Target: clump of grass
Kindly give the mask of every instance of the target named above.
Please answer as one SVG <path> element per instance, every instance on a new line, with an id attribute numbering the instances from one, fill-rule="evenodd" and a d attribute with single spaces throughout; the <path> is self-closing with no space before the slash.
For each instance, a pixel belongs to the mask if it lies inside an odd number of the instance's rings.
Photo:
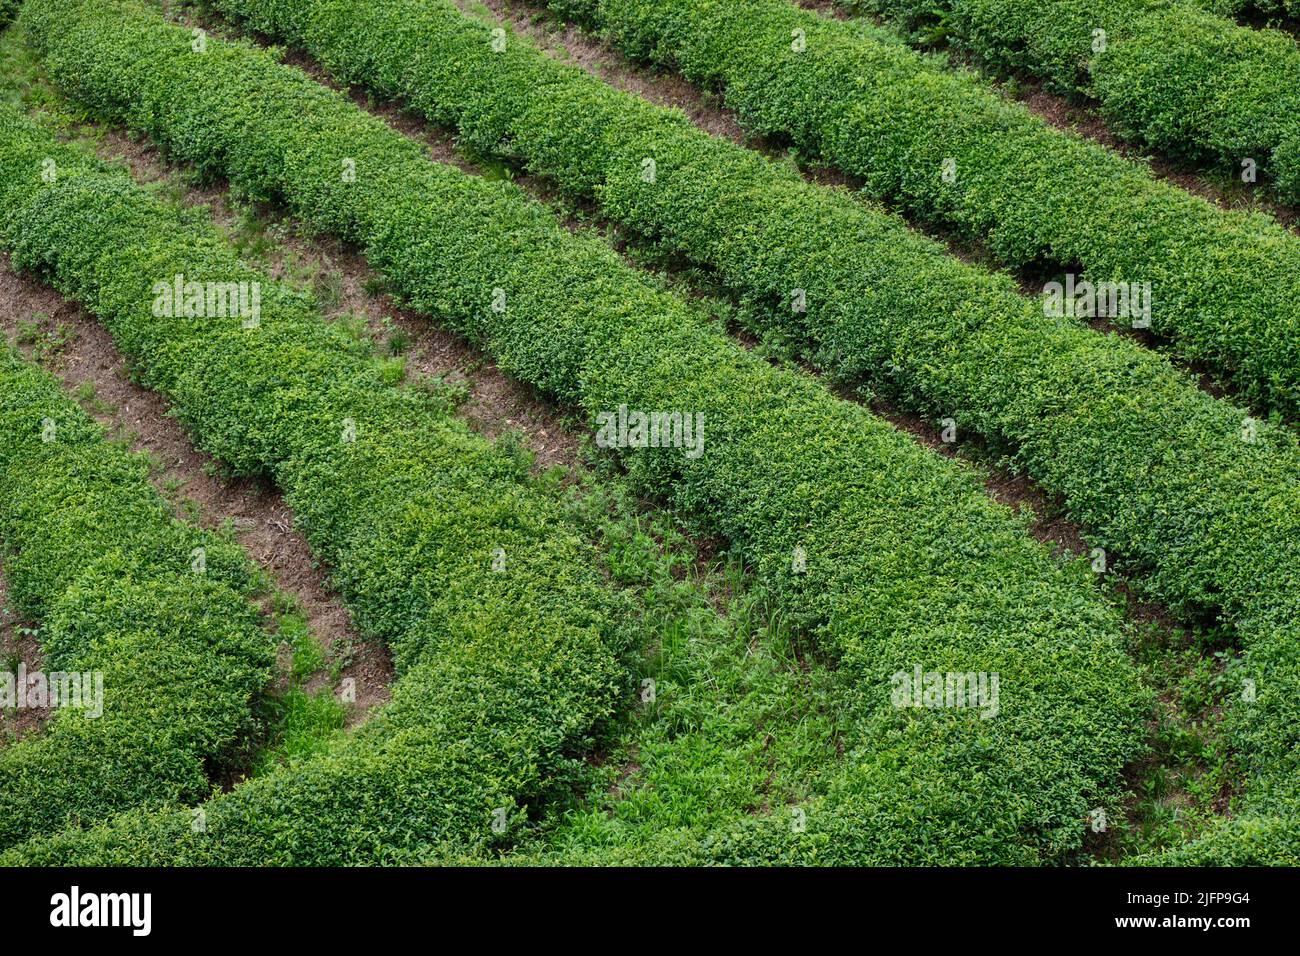
<path id="1" fill-rule="evenodd" d="M 377 364 L 382 381 L 386 384 L 395 386 L 403 382 L 406 375 L 406 359 L 400 355 L 394 357 L 378 359 Z"/>
<path id="2" fill-rule="evenodd" d="M 352 312 L 347 312 L 334 319 L 331 324 L 344 334 L 348 340 L 368 353 L 372 344 L 366 317 Z"/>
<path id="3" fill-rule="evenodd" d="M 269 610 L 281 641 L 279 659 L 284 686 L 268 694 L 262 704 L 262 719 L 269 732 L 248 760 L 249 773 L 255 777 L 281 764 L 318 755 L 326 751 L 339 736 L 346 722 L 349 706 L 334 696 L 332 689 L 339 664 L 331 666 L 324 648 L 312 629 L 303 609 L 292 595 L 277 589 L 270 595 Z M 309 690 L 308 685 L 323 672 L 331 679 L 317 690 Z"/>
<path id="4" fill-rule="evenodd" d="M 35 361 L 39 364 L 44 364 L 61 354 L 75 338 L 75 331 L 64 323 L 53 323 L 49 315 L 39 311 L 33 313 L 31 319 L 19 321 L 16 337 L 18 345 L 29 349 Z"/>
<path id="5" fill-rule="evenodd" d="M 336 308 L 342 300 L 343 290 L 343 280 L 341 274 L 330 271 L 321 271 L 316 273 L 312 281 L 312 290 L 321 308 L 326 311 Z"/>
<path id="6" fill-rule="evenodd" d="M 317 756 L 327 751 L 344 727 L 348 709 L 326 690 L 312 694 L 298 687 L 291 687 L 275 700 L 278 720 L 278 732 L 275 742 L 257 753 L 250 769 L 252 776 L 263 774 L 278 765 Z"/>
<path id="7" fill-rule="evenodd" d="M 450 380 L 445 377 L 421 376 L 415 380 L 414 388 L 427 397 L 435 408 L 449 412 L 453 412 L 465 404 L 469 397 L 469 383 L 464 380 Z"/>
<path id="8" fill-rule="evenodd" d="M 385 316 L 382 322 L 385 339 L 385 345 L 389 355 L 394 356 L 403 355 L 409 348 L 412 342 L 412 336 L 408 330 L 395 324 L 391 316 Z"/>

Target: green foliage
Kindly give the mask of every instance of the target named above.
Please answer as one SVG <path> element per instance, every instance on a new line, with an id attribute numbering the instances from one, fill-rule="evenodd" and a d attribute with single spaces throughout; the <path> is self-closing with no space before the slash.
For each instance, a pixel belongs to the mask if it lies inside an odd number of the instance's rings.
<path id="1" fill-rule="evenodd" d="M 842 737 L 853 733 L 854 679 L 808 653 L 794 653 L 795 638 L 762 591 L 754 590 L 734 559 L 705 562 L 664 512 L 642 508 L 611 461 L 600 458 L 574 495 L 575 510 L 600 541 L 607 565 L 618 580 L 637 586 L 655 640 L 644 651 L 636 671 L 642 677 L 642 698 L 624 712 L 617 737 L 603 743 L 573 800 L 554 799 L 535 836 L 505 858 L 510 864 L 595 864 L 625 861 L 671 832 L 698 832 L 730 826 L 735 819 L 756 813 L 786 814 L 786 804 L 804 800 L 820 791 L 823 780 L 843 770 L 838 751 Z"/>
<path id="2" fill-rule="evenodd" d="M 305 617 L 298 611 L 292 610 L 279 616 L 277 622 L 277 633 L 282 645 L 287 645 L 291 653 L 289 676 L 293 681 L 301 681 L 322 668 L 325 663 L 325 654 L 319 642 L 312 633 Z"/>
<path id="3" fill-rule="evenodd" d="M 1300 458 L 1290 436 L 1261 424 L 1256 442 L 1242 440 L 1245 410 L 1207 398 L 1188 379 L 1141 350 L 1067 322 L 1049 322 L 1001 281 L 958 266 L 895 223 L 779 180 L 781 176 L 728 146 L 671 136 L 670 121 L 614 122 L 590 85 L 566 104 L 567 125 L 595 147 L 588 161 L 561 132 L 538 122 L 544 111 L 516 90 L 500 124 L 531 162 L 576 189 L 594 189 L 614 216 L 666 235 L 750 295 L 770 323 L 781 289 L 808 289 L 810 356 L 843 373 L 864 376 L 907 404 L 954 418 L 999 445 L 1134 571 L 1148 572 L 1150 592 L 1186 613 L 1215 611 L 1236 627 L 1249 655 L 1233 679 L 1254 682 L 1256 699 L 1230 694 L 1229 728 L 1252 776 L 1246 805 L 1295 812 L 1300 647 L 1295 640 Z M 1091 144 L 1055 133 L 962 75 L 941 73 L 921 59 L 778 0 L 746 4 L 743 19 L 729 2 L 584 0 L 556 6 L 603 28 L 627 52 L 671 64 L 695 81 L 726 86 L 728 101 L 751 131 L 792 137 L 796 144 L 866 177 L 869 190 L 987 241 L 1008 264 L 1083 262 L 1092 276 L 1150 280 L 1155 290 L 1154 324 L 1178 335 L 1186 355 L 1232 371 L 1249 394 L 1292 410 L 1298 363 L 1294 322 L 1300 253 L 1294 237 L 1262 219 L 1221 213 Z M 651 148 L 639 132 L 653 128 L 662 174 L 658 190 L 624 185 L 603 149 Z M 546 87 L 532 78 L 537 100 L 562 104 L 577 80 Z M 942 158 L 956 158 L 957 182 L 946 185 L 939 174 Z M 806 30 L 808 49 L 795 54 L 787 40 L 795 27 Z M 551 152 L 527 148 L 533 137 L 560 145 Z M 417 95 L 435 102 L 442 94 L 421 82 Z"/>
<path id="4" fill-rule="evenodd" d="M 1006 510 L 989 502 L 973 472 L 931 454 L 859 407 L 835 399 L 819 384 L 747 354 L 691 308 L 626 267 L 606 245 L 568 231 L 508 182 L 487 182 L 426 160 L 420 147 L 260 51 L 209 39 L 205 54 L 190 52 L 191 35 L 130 5 L 35 0 L 23 14 L 55 81 L 110 119 L 127 123 L 248 195 L 282 202 L 314 229 L 362 243 L 373 266 L 415 307 L 480 343 L 506 371 L 591 415 L 621 405 L 703 413 L 706 453 L 689 459 L 678 449 L 645 449 L 622 456 L 635 488 L 677 506 L 697 531 L 726 539 L 772 595 L 791 628 L 811 635 L 861 689 L 862 735 L 830 809 L 796 839 L 783 816 L 756 821 L 748 840 L 704 848 L 719 857 L 852 859 L 858 862 L 1027 862 L 1059 858 L 1080 845 L 1086 809 L 1110 798 L 1121 767 L 1136 753 L 1144 698 L 1120 646 L 1118 619 L 1073 569 L 1058 567 Z M 403 518 L 366 541 L 366 563 L 339 560 L 339 579 L 365 621 L 392 638 L 408 672 L 402 697 L 348 757 L 371 769 L 385 799 L 367 802 L 365 817 L 388 826 L 394 854 L 416 846 L 388 801 L 430 801 L 432 788 L 477 745 L 490 755 L 463 786 L 504 779 L 510 786 L 475 793 L 513 793 L 527 749 L 504 732 L 475 731 L 464 694 L 451 695 L 445 685 L 467 685 L 533 736 L 554 733 L 586 668 L 565 660 L 564 645 L 538 651 L 548 628 L 520 626 L 516 609 L 503 606 L 494 625 L 519 641 L 458 641 L 459 654 L 415 654 L 400 633 L 401 607 L 437 601 L 440 614 L 457 615 L 475 601 L 496 611 L 492 583 L 409 568 L 410 547 L 468 522 L 531 524 L 527 511 L 495 491 L 417 511 L 435 478 L 411 484 L 393 474 L 421 432 L 413 415 L 398 428 L 361 429 L 367 451 L 401 432 L 403 456 L 368 461 L 334 486 L 329 504 L 303 494 L 282 457 L 346 467 L 329 428 L 307 429 L 294 420 L 310 383 L 343 378 L 323 357 L 329 346 L 314 328 L 278 317 L 236 351 L 211 349 L 176 366 L 175 384 L 165 370 L 184 345 L 150 346 L 154 328 L 184 342 L 173 323 L 131 321 L 123 308 L 118 341 L 139 344 L 155 381 L 165 383 L 203 440 L 251 463 L 250 447 L 277 470 L 307 528 L 328 540 L 386 510 L 375 481 L 402 493 Z M 890 704 L 890 675 L 922 661 L 928 669 L 1000 673 L 1003 714 L 986 722 L 967 710 L 897 709 Z M 306 856 L 347 840 L 328 823 L 345 807 L 355 816 L 362 796 L 341 786 L 344 757 L 281 783 L 306 803 L 319 800 L 309 833 L 293 818 L 264 825 L 289 830 Z M 54 197 L 80 193 L 71 186 L 48 191 L 58 214 L 39 218 L 42 235 L 16 243 L 21 261 L 49 261 L 61 224 L 78 218 Z M 403 790 L 391 776 L 396 740 L 408 741 L 426 773 Z M 147 283 L 117 262 L 105 282 L 115 301 L 139 303 Z M 209 420 L 197 396 L 226 380 L 247 380 L 255 369 L 257 386 L 222 396 L 230 405 Z M 350 406 L 361 423 L 381 398 L 355 390 L 318 419 L 332 426 Z M 484 803 L 466 800 L 446 808 L 445 828 L 483 822 Z M 223 808 L 266 797 L 274 773 L 215 803 Z M 422 705 L 450 708 L 439 727 L 399 722 Z M 132 218 L 120 201 L 100 227 L 110 234 Z M 288 393 L 265 379 L 299 369 L 301 384 Z M 176 227 L 150 224 L 168 237 L 159 257 L 177 248 Z M 576 566 L 550 561 L 551 578 L 573 576 Z M 478 122 L 486 131 L 503 113 L 484 107 Z M 288 848 L 278 829 L 255 844 Z M 806 572 L 791 566 L 796 546 L 807 549 Z M 345 157 L 356 161 L 355 181 L 339 175 Z M 278 361 L 249 358 L 267 341 Z M 492 309 L 494 287 L 505 292 L 504 309 Z M 464 728 L 448 745 L 442 727 Z M 404 602 L 385 583 L 401 579 Z M 262 26 L 275 10 L 261 5 Z"/>
<path id="5" fill-rule="evenodd" d="M 433 121 L 456 129 L 474 150 L 512 156 L 576 194 L 597 199 L 606 214 L 709 268 L 740 296 L 754 326 L 799 341 L 806 357 L 849 381 L 862 381 L 935 418 L 949 416 L 1014 455 L 1013 462 L 1064 503 L 1110 553 L 1111 565 L 1142 575 L 1150 592 L 1192 618 L 1218 612 L 1239 629 L 1250 655 L 1234 681 L 1255 680 L 1258 700 L 1225 694 L 1260 791 L 1287 785 L 1295 712 L 1289 703 L 1300 673 L 1286 647 L 1300 546 L 1300 453 L 1287 433 L 1259 424 L 1253 443 L 1242 439 L 1247 410 L 1211 398 L 1165 361 L 1125 339 L 1099 335 L 1075 321 L 1046 321 L 1038 304 L 1021 299 L 1010 282 L 953 261 L 938 245 L 845 195 L 806 184 L 798 176 L 740 147 L 706 136 L 677 114 L 611 88 L 583 71 L 551 60 L 516 36 L 498 53 L 490 46 L 492 23 L 468 19 L 446 1 L 378 0 L 361 8 L 340 0 L 212 0 L 215 6 L 307 47 L 341 81 L 404 100 Z M 637 4 L 608 5 L 598 21 L 621 32 Z M 808 312 L 793 314 L 787 301 L 790 288 L 806 289 Z M 646 155 L 658 162 L 654 184 L 639 175 Z M 660 53 L 676 48 L 670 34 L 654 33 Z M 656 5 L 648 20 L 658 24 L 670 5 Z M 703 29 L 692 33 L 696 43 L 715 35 Z"/>
<path id="6" fill-rule="evenodd" d="M 748 132 L 791 143 L 800 151 L 861 177 L 867 192 L 958 237 L 982 243 L 998 262 L 1012 269 L 1082 271 L 1090 281 L 1151 282 L 1153 301 L 1151 328 L 1183 357 L 1239 388 L 1247 400 L 1300 418 L 1300 240 L 1265 215 L 1228 212 L 1155 178 L 1147 168 L 1092 142 L 1056 130 L 1021 106 L 1004 101 L 976 76 L 954 71 L 898 44 L 883 42 L 853 23 L 828 19 L 779 0 L 555 0 L 554 9 L 599 27 L 626 53 L 672 67 L 700 85 L 725 88 L 726 101 Z M 805 50 L 792 50 L 792 32 L 803 31 Z M 942 174 L 951 159 L 952 182 Z"/>
<path id="7" fill-rule="evenodd" d="M 347 707 L 334 697 L 331 688 L 327 686 L 316 693 L 310 693 L 300 687 L 291 687 L 275 700 L 278 734 L 272 744 L 259 752 L 250 773 L 254 777 L 267 773 L 280 764 L 301 761 L 327 753 L 337 743 L 347 715 Z"/>
<path id="8" fill-rule="evenodd" d="M 250 600 L 259 578 L 241 551 L 209 534 L 171 519 L 168 507 L 150 485 L 143 462 L 104 439 L 103 432 L 50 377 L 6 348 L 0 354 L 0 531 L 11 598 L 23 617 L 40 621 L 46 672 L 102 673 L 102 717 L 78 708 L 57 711 L 44 731 L 0 751 L 0 848 L 67 826 L 94 823 L 135 805 L 198 799 L 209 790 L 208 772 L 251 727 L 250 705 L 268 681 L 273 647 Z M 192 553 L 203 547 L 207 569 L 195 574 Z"/>
<path id="9" fill-rule="evenodd" d="M 914 32 L 941 16 L 953 42 L 1001 71 L 1019 71 L 1044 78 L 1051 88 L 1068 94 L 1095 97 L 1113 128 L 1123 136 L 1186 161 L 1215 164 L 1235 177 L 1246 157 L 1255 161 L 1260 182 L 1269 182 L 1284 201 L 1300 200 L 1300 136 L 1293 121 L 1300 104 L 1300 53 L 1292 37 L 1278 30 L 1244 27 L 1195 0 L 948 0 L 939 4 L 909 0 L 864 0 L 848 5 L 875 9 Z M 1105 44 L 1097 42 L 1096 30 L 1105 31 Z"/>
<path id="10" fill-rule="evenodd" d="M 177 815 L 179 841 L 130 843 L 117 859 L 133 861 L 140 854 L 226 863 L 381 861 L 406 849 L 448 842 L 470 849 L 509 839 L 489 829 L 497 807 L 521 818 L 532 795 L 581 751 L 594 725 L 611 712 L 625 680 L 618 662 L 633 631 L 622 602 L 601 582 L 589 547 L 570 525 L 559 502 L 540 495 L 516 463 L 451 419 L 445 404 L 385 386 L 382 372 L 340 332 L 322 322 L 301 296 L 244 266 L 211 225 L 162 205 L 151 194 L 16 115 L 0 117 L 0 167 L 4 172 L 0 235 L 18 266 L 38 270 L 104 320 L 122 351 L 138 365 L 146 382 L 166 394 L 198 444 L 241 474 L 268 474 L 278 483 L 318 555 L 334 567 L 334 579 L 363 633 L 390 642 L 402 677 L 393 704 L 362 733 L 306 771 L 286 765 L 219 799 L 202 831 L 191 830 L 189 813 Z M 43 557 L 30 570 L 6 562 L 15 599 L 25 608 L 76 572 L 82 548 L 104 551 L 95 501 L 70 506 L 29 467 L 11 508 L 52 508 L 42 519 Z M 154 282 L 179 273 L 194 281 L 260 281 L 262 288 L 262 324 L 246 329 L 239 320 L 153 315 Z M 192 799 L 201 780 L 192 775 L 160 796 L 168 802 Z M 213 544 L 208 557 L 209 576 L 225 568 L 229 546 Z M 491 571 L 492 551 L 500 546 L 510 555 L 507 574 Z M 133 505 L 130 495 L 114 494 L 103 505 L 112 514 Z M 53 183 L 40 177 L 46 157 L 58 164 Z M 355 428 L 355 441 L 344 440 L 347 418 Z M 178 778 L 185 767 L 158 767 Z M 110 774 L 113 762 L 94 762 Z"/>

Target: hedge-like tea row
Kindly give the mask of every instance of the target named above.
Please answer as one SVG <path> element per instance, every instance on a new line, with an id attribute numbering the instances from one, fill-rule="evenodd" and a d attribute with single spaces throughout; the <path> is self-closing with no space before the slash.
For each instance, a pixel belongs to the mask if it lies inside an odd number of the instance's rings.
<path id="1" fill-rule="evenodd" d="M 830 20 L 777 0 L 550 0 L 556 12 L 602 28 L 626 53 L 676 67 L 692 81 L 723 88 L 741 123 L 754 133 L 789 138 L 807 155 L 818 155 L 863 179 L 868 193 L 894 202 L 911 214 L 981 242 L 1008 268 L 1048 265 L 1085 274 L 1090 281 L 1150 283 L 1153 295 L 1152 328 L 1186 359 L 1203 364 L 1252 400 L 1300 418 L 1300 240 L 1263 215 L 1228 212 L 1154 178 L 1145 168 L 1079 137 L 1055 130 L 1016 104 L 1005 102 L 974 76 L 944 70 L 912 50 L 875 39 L 852 23 Z"/>
<path id="2" fill-rule="evenodd" d="M 209 0 L 215 6 L 307 48 L 341 80 L 402 99 L 436 122 L 457 128 L 475 149 L 511 155 L 583 196 L 595 196 L 609 216 L 716 270 L 724 283 L 741 292 L 765 325 L 806 343 L 808 357 L 855 381 L 866 377 L 929 415 L 948 416 L 1015 453 L 1016 464 L 1054 494 L 1111 550 L 1145 573 L 1159 598 L 1192 614 L 1211 608 L 1242 627 L 1254 679 L 1272 710 L 1253 702 L 1241 708 L 1243 752 L 1259 754 L 1262 737 L 1275 736 L 1257 770 L 1271 781 L 1277 756 L 1296 738 L 1286 670 L 1269 670 L 1267 643 L 1280 640 L 1300 602 L 1287 596 L 1300 563 L 1300 454 L 1286 435 L 1247 420 L 1245 411 L 1211 398 L 1163 360 L 1125 339 L 1100 336 L 1079 323 L 1046 321 L 1039 306 L 1018 296 L 1010 282 L 951 260 L 938 245 L 843 194 L 808 184 L 785 168 L 695 129 L 678 114 L 614 90 L 583 71 L 554 61 L 515 37 L 499 52 L 492 49 L 492 24 L 464 17 L 452 4 L 435 0 Z M 788 290 L 805 289 L 807 312 L 791 312 Z M 657 162 L 654 183 L 641 176 L 645 156 Z"/>
<path id="3" fill-rule="evenodd" d="M 218 801 L 203 832 L 193 833 L 186 813 L 179 842 L 142 841 L 120 855 L 231 863 L 347 863 L 380 861 L 418 847 L 450 842 L 471 848 L 492 843 L 495 812 L 508 824 L 585 741 L 595 723 L 610 713 L 626 678 L 616 661 L 629 640 L 628 614 L 601 580 L 593 552 L 572 526 L 559 504 L 533 488 L 525 465 L 474 436 L 436 399 L 392 389 L 341 333 L 321 322 L 304 299 L 244 266 L 210 225 L 162 206 L 118 171 L 108 170 L 18 117 L 7 114 L 0 126 L 0 235 L 17 265 L 47 274 L 59 290 L 81 301 L 106 322 L 119 346 L 170 399 L 197 442 L 242 473 L 266 473 L 278 483 L 317 553 L 335 567 L 334 579 L 362 632 L 390 641 L 402 676 L 392 709 L 337 756 L 297 772 L 279 772 Z M 242 319 L 156 314 L 154 283 L 179 274 L 194 282 L 260 282 L 260 325 L 246 328 Z M 93 521 L 91 505 L 60 501 L 65 522 Z M 14 591 L 25 593 L 20 567 Z M 504 553 L 504 571 L 492 567 Z"/>
<path id="4" fill-rule="evenodd" d="M 539 793 L 540 778 L 562 765 L 552 750 L 570 746 L 586 732 L 593 701 L 608 698 L 607 677 L 593 670 L 592 659 L 602 648 L 572 631 L 532 635 L 520 634 L 519 622 L 538 623 L 541 616 L 522 607 L 514 618 L 484 616 L 482 633 L 454 635 L 464 642 L 429 653 L 395 684 L 393 700 L 329 754 L 274 770 L 209 800 L 197 812 L 138 808 L 97 827 L 36 839 L 0 854 L 0 865 L 258 865 L 381 865 L 420 862 L 434 853 L 463 854 L 516 834 L 522 812 L 516 800 Z"/>
<path id="5" fill-rule="evenodd" d="M 1144 697 L 1117 643 L 1117 620 L 1080 579 L 1087 572 L 1057 567 L 1006 510 L 989 502 L 973 473 L 931 454 L 858 406 L 836 400 L 819 383 L 752 357 L 678 299 L 637 275 L 600 241 L 572 234 L 511 184 L 485 181 L 427 160 L 418 146 L 261 51 L 207 39 L 204 53 L 193 52 L 190 34 L 130 5 L 39 0 L 26 6 L 27 24 L 54 80 L 101 114 L 139 128 L 179 157 L 224 174 L 244 192 L 281 200 L 310 224 L 362 243 L 369 258 L 415 306 L 478 341 L 509 371 L 562 400 L 579 402 L 592 416 L 621 407 L 702 414 L 704 453 L 645 448 L 624 455 L 633 479 L 727 541 L 770 587 L 789 619 L 860 676 L 864 707 L 879 713 L 880 734 L 862 743 L 861 801 L 874 807 L 855 843 L 863 861 L 1027 861 L 1057 857 L 1080 844 L 1085 811 L 1107 795 L 1125 761 L 1135 753 Z M 896 709 L 890 705 L 890 675 L 920 663 L 928 670 L 1000 673 L 1002 709 L 994 721 L 960 709 Z M 918 793 L 898 768 L 929 766 L 931 787 Z"/>
<path id="6" fill-rule="evenodd" d="M 251 700 L 269 681 L 275 643 L 261 627 L 258 610 L 251 600 L 258 578 L 240 550 L 176 519 L 148 480 L 142 461 L 106 440 L 102 431 L 48 375 L 0 346 L 0 535 L 13 605 L 28 619 L 40 621 L 46 688 L 57 673 L 79 675 L 43 731 L 0 750 L 0 848 L 77 823 L 91 824 L 138 804 L 199 799 L 211 789 L 207 772 L 252 725 Z"/>
<path id="7" fill-rule="evenodd" d="M 1270 182 L 1284 201 L 1300 201 L 1300 130 L 1294 120 L 1300 107 L 1300 51 L 1293 37 L 1279 30 L 1249 28 L 1185 2 L 1158 0 L 951 0 L 938 4 L 910 0 L 865 0 L 861 4 L 897 20 L 908 30 L 931 29 L 939 18 L 955 43 L 1000 69 L 1041 76 L 1058 90 L 1095 97 L 1110 124 L 1120 135 L 1192 163 L 1213 163 L 1237 177 L 1248 159 L 1258 182 Z"/>

